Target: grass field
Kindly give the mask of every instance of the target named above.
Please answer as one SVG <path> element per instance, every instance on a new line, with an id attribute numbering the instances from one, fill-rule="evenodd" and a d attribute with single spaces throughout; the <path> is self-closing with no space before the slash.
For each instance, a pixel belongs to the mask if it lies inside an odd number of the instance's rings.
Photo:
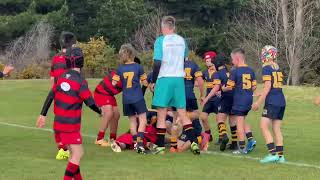
<path id="1" fill-rule="evenodd" d="M 266 154 L 266 148 L 259 129 L 259 121 L 261 113 L 251 112 L 247 119 L 252 125 L 254 135 L 257 140 L 257 149 L 248 156 L 234 156 L 230 152 L 220 153 L 217 146 L 211 145 L 209 149 L 211 153 L 195 156 L 188 152 L 179 154 L 151 155 L 139 155 L 133 152 L 114 153 L 109 149 L 98 148 L 93 144 L 99 122 L 98 116 L 91 112 L 85 106 L 83 119 L 82 132 L 87 135 L 84 138 L 85 157 L 82 161 L 81 168 L 84 179 L 92 180 L 109 179 L 196 179 L 304 179 L 320 179 L 320 108 L 312 104 L 312 99 L 319 94 L 319 88 L 305 87 L 285 87 L 285 93 L 287 100 L 287 106 L 283 128 L 285 144 L 285 153 L 288 164 L 278 165 L 280 164 L 261 165 L 258 160 Z M 0 173 L 0 180 L 20 180 L 61 179 L 65 169 L 66 161 L 55 161 L 56 148 L 52 134 L 47 130 L 51 128 L 53 115 L 49 114 L 45 131 L 33 128 L 41 107 L 49 88 L 49 80 L 29 80 L 7 81 L 0 81 Z M 123 116 L 120 121 L 120 129 L 118 135 L 128 129 L 128 122 Z M 99 80 L 90 80 L 89 85 L 93 89 Z M 150 104 L 150 93 L 147 100 Z M 213 126 L 213 116 L 210 119 Z M 216 131 L 215 125 L 212 130 Z"/>

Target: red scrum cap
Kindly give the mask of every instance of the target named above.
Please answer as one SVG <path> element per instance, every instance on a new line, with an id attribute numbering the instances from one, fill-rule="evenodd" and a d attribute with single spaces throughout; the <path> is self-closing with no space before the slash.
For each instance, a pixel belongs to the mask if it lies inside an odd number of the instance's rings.
<path id="1" fill-rule="evenodd" d="M 209 51 L 205 53 L 203 58 L 205 59 L 203 60 L 211 59 L 211 60 L 215 58 L 217 56 L 216 52 L 213 51 Z"/>

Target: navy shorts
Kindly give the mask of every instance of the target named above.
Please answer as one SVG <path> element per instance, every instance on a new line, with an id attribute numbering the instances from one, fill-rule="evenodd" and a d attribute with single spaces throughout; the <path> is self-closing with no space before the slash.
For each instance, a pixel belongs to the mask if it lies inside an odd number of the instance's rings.
<path id="1" fill-rule="evenodd" d="M 141 100 L 135 103 L 129 104 L 123 104 L 123 112 L 124 116 L 131 116 L 138 115 L 144 113 L 148 112 L 147 111 L 147 109 L 146 104 L 144 99 Z"/>
<path id="2" fill-rule="evenodd" d="M 186 132 L 182 132 L 181 137 L 180 135 L 179 140 L 180 140 L 184 142 L 191 141 L 189 142 L 193 141 L 184 133 Z"/>
<path id="3" fill-rule="evenodd" d="M 231 115 L 238 116 L 247 116 L 250 110 L 251 109 L 247 110 L 238 110 L 232 109 L 231 111 Z"/>
<path id="4" fill-rule="evenodd" d="M 204 112 L 208 114 L 213 113 L 217 114 L 218 112 L 218 108 L 220 105 L 220 101 L 208 101 L 204 106 L 202 112 Z"/>
<path id="5" fill-rule="evenodd" d="M 198 110 L 198 106 L 197 101 L 196 99 L 187 99 L 186 102 L 186 111 L 191 112 L 197 110 Z"/>
<path id="6" fill-rule="evenodd" d="M 233 104 L 233 97 L 231 96 L 224 96 L 226 97 L 222 97 L 220 104 L 220 106 L 218 108 L 218 112 L 221 113 L 225 114 L 232 115 L 231 113 Z"/>
<path id="7" fill-rule="evenodd" d="M 285 108 L 285 106 L 281 107 L 279 106 L 269 105 L 265 105 L 264 108 L 262 115 L 262 117 L 264 117 L 274 120 L 282 120 L 284 116 Z"/>

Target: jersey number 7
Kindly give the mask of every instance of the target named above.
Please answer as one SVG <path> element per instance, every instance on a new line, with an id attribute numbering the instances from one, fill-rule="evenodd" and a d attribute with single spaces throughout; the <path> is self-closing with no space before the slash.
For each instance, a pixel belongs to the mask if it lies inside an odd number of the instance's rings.
<path id="1" fill-rule="evenodd" d="M 126 87 L 128 88 L 132 88 L 132 81 L 134 76 L 134 72 L 124 72 L 123 75 L 124 78 L 127 79 Z"/>

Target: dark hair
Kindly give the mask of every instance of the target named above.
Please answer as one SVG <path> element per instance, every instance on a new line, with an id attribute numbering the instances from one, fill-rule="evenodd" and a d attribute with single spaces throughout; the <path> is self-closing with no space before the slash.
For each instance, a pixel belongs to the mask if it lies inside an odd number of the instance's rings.
<path id="1" fill-rule="evenodd" d="M 239 53 L 245 55 L 245 53 L 244 49 L 240 48 L 237 48 L 233 50 L 232 53 L 233 54 Z"/>
<path id="2" fill-rule="evenodd" d="M 224 66 L 225 66 L 226 62 L 227 64 L 227 59 L 224 54 L 220 54 L 216 56 L 212 61 L 212 62 L 215 66 L 215 67 L 218 71 L 219 67 Z"/>
<path id="3" fill-rule="evenodd" d="M 82 68 L 84 65 L 84 59 L 83 54 L 81 49 L 77 47 L 71 47 L 73 48 L 68 48 L 66 54 L 66 64 L 67 68 Z"/>
<path id="4" fill-rule="evenodd" d="M 68 32 L 64 31 L 60 34 L 60 36 L 59 40 L 61 48 L 71 48 L 73 44 L 76 44 L 76 37 L 72 32 Z"/>
<path id="5" fill-rule="evenodd" d="M 137 57 L 135 57 L 134 60 L 135 63 L 140 64 L 141 64 L 141 60 Z"/>

